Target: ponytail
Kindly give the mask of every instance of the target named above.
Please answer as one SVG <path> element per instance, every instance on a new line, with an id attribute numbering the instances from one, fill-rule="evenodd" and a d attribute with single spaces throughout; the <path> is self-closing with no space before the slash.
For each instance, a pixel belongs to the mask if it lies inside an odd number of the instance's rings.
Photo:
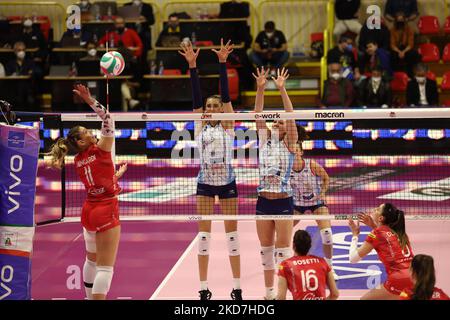
<path id="1" fill-rule="evenodd" d="M 411 267 L 413 275 L 416 281 L 413 289 L 413 293 L 411 297 L 412 300 L 430 300 L 432 297 L 436 280 L 435 275 L 434 262 L 431 256 L 419 254 L 414 257 L 411 263 Z"/>
<path id="2" fill-rule="evenodd" d="M 59 138 L 56 143 L 52 145 L 51 150 L 47 153 L 44 155 L 51 156 L 51 159 L 46 162 L 49 167 L 57 168 L 60 169 L 63 167 L 64 163 L 64 159 L 67 154 L 69 150 L 69 148 L 67 144 L 67 140 L 64 138 Z"/>
<path id="3" fill-rule="evenodd" d="M 402 248 L 403 250 L 409 243 L 409 239 L 406 233 L 405 216 L 404 211 L 400 210 L 390 203 L 385 203 L 382 215 L 384 216 L 385 220 L 384 224 L 390 227 L 397 235 Z"/>
<path id="4" fill-rule="evenodd" d="M 309 139 L 309 137 L 304 127 L 300 125 L 297 125 L 298 140 L 297 143 L 301 150 L 302 152 L 303 150 L 302 144 L 305 140 Z"/>
<path id="5" fill-rule="evenodd" d="M 79 152 L 78 146 L 76 141 L 79 140 L 80 130 L 81 126 L 76 126 L 71 128 L 66 138 L 59 138 L 56 143 L 52 145 L 51 150 L 43 155 L 47 156 L 51 156 L 51 159 L 45 162 L 50 167 L 61 169 L 64 164 L 64 159 L 70 150 L 71 151 Z"/>

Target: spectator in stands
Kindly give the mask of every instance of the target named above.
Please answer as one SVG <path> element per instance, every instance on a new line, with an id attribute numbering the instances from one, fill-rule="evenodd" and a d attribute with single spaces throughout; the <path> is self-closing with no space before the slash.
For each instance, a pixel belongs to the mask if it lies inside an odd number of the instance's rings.
<path id="1" fill-rule="evenodd" d="M 383 70 L 379 67 L 374 67 L 372 71 L 371 77 L 364 79 L 361 84 L 359 88 L 360 89 L 359 96 L 359 105 L 370 108 L 387 108 L 391 105 L 392 101 L 392 93 L 389 82 L 385 81 L 382 76 Z"/>
<path id="2" fill-rule="evenodd" d="M 415 77 L 408 82 L 406 95 L 407 105 L 412 107 L 425 106 L 439 106 L 439 98 L 437 85 L 436 81 L 427 78 L 428 67 L 424 63 L 420 63 L 414 68 Z"/>
<path id="3" fill-rule="evenodd" d="M 248 2 L 244 1 L 236 1 L 235 0 L 221 3 L 220 8 L 219 19 L 233 18 L 248 18 L 250 15 L 250 6 Z M 245 42 L 245 48 L 248 49 L 251 45 L 252 41 L 252 37 L 250 33 L 250 29 L 249 25 L 245 21 L 241 24 L 234 24 L 230 26 L 225 25 L 225 30 L 221 30 L 226 33 L 222 38 L 228 38 L 233 39 L 234 43 Z M 253 81 L 253 77 L 251 80 Z"/>
<path id="4" fill-rule="evenodd" d="M 21 42 L 16 42 L 13 47 L 16 58 L 9 61 L 6 65 L 5 71 L 7 76 L 30 76 L 35 77 L 35 65 L 34 60 L 26 56 L 26 47 L 25 43 Z M 35 102 L 33 90 L 33 87 L 29 81 L 25 82 L 19 81 L 15 87 L 16 91 L 13 96 L 17 98 L 13 103 L 30 111 L 30 109 L 34 107 Z"/>
<path id="5" fill-rule="evenodd" d="M 333 33 L 336 39 L 339 39 L 340 36 L 346 32 L 349 31 L 353 33 L 358 36 L 362 27 L 361 23 L 358 20 L 358 12 L 361 4 L 361 0 L 336 0 L 335 5 L 336 20 L 334 29 Z"/>
<path id="6" fill-rule="evenodd" d="M 342 65 L 343 71 L 343 77 L 350 80 L 354 80 L 358 81 L 361 76 L 359 71 L 359 67 L 356 63 L 355 55 L 353 51 L 353 40 L 345 36 L 340 36 L 338 43 L 334 48 L 329 50 L 327 56 L 327 64 L 338 63 Z"/>
<path id="7" fill-rule="evenodd" d="M 11 48 L 11 39 L 10 41 L 11 35 L 10 30 L 10 26 L 9 22 L 6 17 L 2 16 L 0 18 L 0 48 Z"/>
<path id="8" fill-rule="evenodd" d="M 398 12 L 396 15 L 394 27 L 391 30 L 391 53 L 392 65 L 395 70 L 401 70 L 401 63 L 406 64 L 406 70 L 409 77 L 413 77 L 413 67 L 421 61 L 421 57 L 418 52 L 414 48 L 414 32 L 411 27 L 406 24 L 406 18 L 404 12 Z"/>
<path id="9" fill-rule="evenodd" d="M 392 71 L 390 61 L 390 57 L 389 52 L 379 47 L 375 40 L 369 40 L 367 43 L 365 52 L 360 60 L 359 65 L 359 69 L 362 74 L 367 73 L 371 73 L 373 69 L 377 67 L 383 69 L 383 76 L 384 80 L 389 81 L 392 77 Z"/>
<path id="10" fill-rule="evenodd" d="M 171 14 L 169 17 L 168 22 L 163 29 L 160 34 L 156 43 L 156 46 L 161 47 L 179 47 L 179 46 L 183 39 L 190 36 L 180 27 L 179 19 L 177 14 Z"/>
<path id="11" fill-rule="evenodd" d="M 93 4 L 91 4 L 89 0 L 81 0 L 78 4 L 78 5 L 80 8 L 81 13 L 91 13 L 92 7 L 93 9 Z"/>
<path id="12" fill-rule="evenodd" d="M 109 47 L 116 47 L 123 46 L 131 50 L 136 58 L 140 58 L 142 54 L 143 48 L 143 44 L 139 36 L 135 30 L 129 28 L 125 28 L 125 23 L 123 17 L 117 17 L 115 20 L 115 30 L 108 33 L 100 39 L 99 44 L 102 47 L 104 47 L 106 42 L 109 41 Z"/>
<path id="13" fill-rule="evenodd" d="M 375 28 L 370 30 L 368 26 L 366 20 L 361 29 L 359 37 L 359 46 L 358 46 L 360 53 L 364 54 L 366 50 L 369 41 L 374 41 L 377 43 L 378 47 L 388 51 L 390 48 L 390 32 L 383 19 L 381 19 L 381 25 L 379 29 Z"/>
<path id="14" fill-rule="evenodd" d="M 38 48 L 38 51 L 34 55 L 34 61 L 40 64 L 44 63 L 47 57 L 48 53 L 48 46 L 43 34 L 40 29 L 39 26 L 34 24 L 30 16 L 26 15 L 23 20 L 23 27 L 22 32 L 15 38 L 15 42 L 19 41 L 24 43 L 27 48 Z"/>
<path id="15" fill-rule="evenodd" d="M 80 61 L 92 61 L 99 60 L 99 58 L 97 55 L 97 48 L 95 43 L 93 42 L 89 42 L 86 46 L 86 56 L 80 58 Z"/>
<path id="16" fill-rule="evenodd" d="M 125 6 L 131 6 L 131 5 L 139 7 L 140 13 L 139 22 L 137 22 L 135 26 L 138 33 L 143 43 L 143 57 L 146 58 L 148 51 L 152 49 L 151 45 L 152 41 L 151 36 L 151 27 L 155 22 L 152 5 L 145 3 L 141 0 L 134 0 L 125 4 Z"/>
<path id="17" fill-rule="evenodd" d="M 389 22 L 393 22 L 396 20 L 395 18 L 399 12 L 403 13 L 406 19 L 405 20 L 406 22 L 415 20 L 419 15 L 417 3 L 417 0 L 387 0 L 385 7 L 385 11 L 384 15 Z"/>
<path id="18" fill-rule="evenodd" d="M 71 29 L 73 30 L 68 29 L 64 33 L 61 38 L 60 43 L 59 42 L 60 47 L 68 47 L 85 46 L 88 42 L 93 41 L 93 35 L 89 32 L 84 29 L 80 30 L 81 29 Z"/>
<path id="19" fill-rule="evenodd" d="M 354 88 L 350 81 L 342 77 L 342 66 L 338 63 L 333 63 L 328 66 L 329 74 L 329 79 L 325 80 L 323 93 L 320 105 L 322 108 L 334 106 L 346 107 L 350 107 L 353 103 L 355 95 Z"/>
<path id="20" fill-rule="evenodd" d="M 250 59 L 258 68 L 263 66 L 265 67 L 269 65 L 275 69 L 280 68 L 289 60 L 289 54 L 287 50 L 287 42 L 285 36 L 282 31 L 275 29 L 275 24 L 272 20 L 265 23 L 264 30 L 259 33 L 254 43 L 253 50 L 250 54 Z"/>

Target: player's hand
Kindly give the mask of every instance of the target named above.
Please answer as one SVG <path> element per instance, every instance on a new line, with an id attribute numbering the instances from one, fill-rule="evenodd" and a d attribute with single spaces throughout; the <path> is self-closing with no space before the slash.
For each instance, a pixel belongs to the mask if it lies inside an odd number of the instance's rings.
<path id="1" fill-rule="evenodd" d="M 348 223 L 349 226 L 352 232 L 353 236 L 358 236 L 360 233 L 360 228 L 359 221 L 355 222 L 352 217 L 350 217 Z"/>
<path id="2" fill-rule="evenodd" d="M 231 40 L 229 40 L 224 46 L 223 39 L 222 37 L 221 40 L 221 47 L 219 50 L 213 49 L 211 50 L 216 53 L 218 57 L 220 63 L 225 63 L 230 53 L 233 52 L 233 44 L 229 44 L 231 43 Z"/>
<path id="3" fill-rule="evenodd" d="M 370 227 L 375 228 L 376 226 L 375 221 L 374 223 L 372 216 L 371 218 L 370 214 L 362 213 L 362 212 L 357 215 L 359 223 L 360 222 L 361 222 Z"/>
<path id="4" fill-rule="evenodd" d="M 274 81 L 278 89 L 281 89 L 285 87 L 285 83 L 286 81 L 289 77 L 288 70 L 283 67 L 280 71 L 280 69 L 277 69 L 277 78 L 273 77 L 272 78 Z"/>
<path id="5" fill-rule="evenodd" d="M 259 88 L 264 88 L 267 82 L 267 78 L 269 73 L 269 70 L 264 70 L 264 67 L 261 67 L 261 69 L 257 68 L 256 76 L 253 72 L 252 74 L 255 79 L 256 79 L 258 89 Z"/>
<path id="6" fill-rule="evenodd" d="M 123 164 L 119 167 L 119 169 L 115 174 L 118 179 L 120 179 L 127 170 L 127 163 Z"/>
<path id="7" fill-rule="evenodd" d="M 73 92 L 76 94 L 88 104 L 91 105 L 93 102 L 93 98 L 92 98 L 90 93 L 89 88 L 81 84 L 78 84 L 74 86 L 74 88 Z"/>
<path id="8" fill-rule="evenodd" d="M 177 51 L 185 58 L 189 65 L 189 68 L 196 68 L 196 60 L 199 54 L 200 48 L 198 48 L 195 52 L 190 41 L 187 43 L 183 42 L 180 44 L 181 50 Z"/>

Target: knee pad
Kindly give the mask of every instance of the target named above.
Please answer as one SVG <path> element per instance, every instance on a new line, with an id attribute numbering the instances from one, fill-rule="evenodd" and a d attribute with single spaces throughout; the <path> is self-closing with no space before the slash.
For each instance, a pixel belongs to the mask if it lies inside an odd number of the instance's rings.
<path id="1" fill-rule="evenodd" d="M 211 234 L 208 232 L 199 232 L 198 237 L 198 254 L 201 255 L 209 255 L 209 251 Z"/>
<path id="2" fill-rule="evenodd" d="M 235 232 L 230 232 L 226 234 L 227 240 L 227 244 L 228 248 L 229 256 L 239 256 L 240 254 L 240 249 L 238 233 L 237 231 L 233 231 Z"/>
<path id="3" fill-rule="evenodd" d="M 261 247 L 261 251 L 260 251 L 263 268 L 265 270 L 274 270 L 275 268 L 275 261 L 274 257 L 275 249 L 274 245 L 269 247 Z"/>
<path id="4" fill-rule="evenodd" d="M 325 245 L 332 245 L 333 243 L 332 229 L 330 228 L 326 228 L 321 230 L 320 231 L 322 242 Z"/>
<path id="5" fill-rule="evenodd" d="M 92 288 L 95 279 L 96 273 L 96 262 L 90 260 L 86 258 L 83 268 L 83 279 L 85 287 Z"/>
<path id="6" fill-rule="evenodd" d="M 102 294 L 106 295 L 109 291 L 113 275 L 113 267 L 109 266 L 97 266 L 97 269 L 93 287 L 92 292 L 92 294 Z"/>
<path id="7" fill-rule="evenodd" d="M 83 234 L 85 242 L 86 251 L 92 253 L 96 253 L 96 232 L 87 231 L 84 227 L 83 230 Z"/>
<path id="8" fill-rule="evenodd" d="M 283 248 L 276 248 L 275 251 L 275 257 L 277 265 L 278 265 L 283 261 L 291 257 L 292 255 L 292 249 L 289 247 L 285 247 Z"/>

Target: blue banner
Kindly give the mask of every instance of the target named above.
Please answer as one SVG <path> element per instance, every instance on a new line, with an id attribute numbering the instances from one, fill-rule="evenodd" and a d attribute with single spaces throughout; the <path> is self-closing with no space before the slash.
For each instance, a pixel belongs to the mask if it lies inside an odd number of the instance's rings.
<path id="1" fill-rule="evenodd" d="M 38 128 L 23 126 L 8 126 L 0 123 L 0 248 L 0 299 L 31 299 L 31 262 L 32 244 L 34 233 L 34 212 L 38 158 L 40 144 Z"/>

